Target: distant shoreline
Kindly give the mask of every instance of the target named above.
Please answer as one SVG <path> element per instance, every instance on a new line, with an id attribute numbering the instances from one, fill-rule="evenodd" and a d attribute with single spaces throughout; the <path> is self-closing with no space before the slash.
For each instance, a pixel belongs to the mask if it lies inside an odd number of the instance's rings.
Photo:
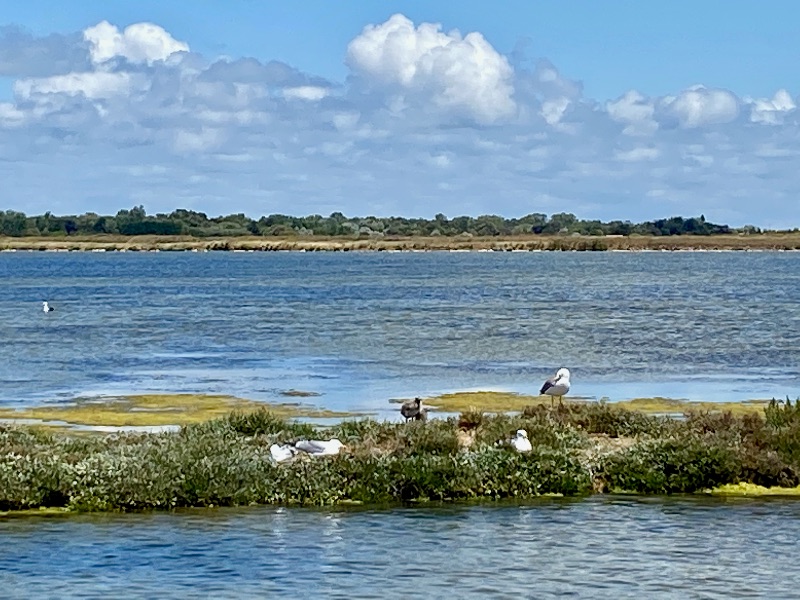
<path id="1" fill-rule="evenodd" d="M 454 236 L 387 238 L 254 237 L 197 238 L 186 236 L 84 236 L 54 238 L 50 237 L 0 237 L 0 251 L 284 251 L 539 251 L 721 251 L 728 250 L 751 251 L 777 251 L 800 250 L 800 233 L 780 234 L 724 235 L 702 236 L 556 236 L 536 235 L 505 237 L 476 237 Z"/>

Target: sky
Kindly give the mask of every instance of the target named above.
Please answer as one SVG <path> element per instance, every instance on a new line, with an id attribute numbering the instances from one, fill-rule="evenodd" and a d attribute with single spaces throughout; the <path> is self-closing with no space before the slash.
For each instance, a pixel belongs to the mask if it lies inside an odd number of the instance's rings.
<path id="1" fill-rule="evenodd" d="M 210 214 L 331 214 L 421 217 L 495 214 L 514 218 L 535 212 L 571 212 L 584 219 L 641 221 L 678 215 L 704 216 L 712 222 L 778 228 L 800 227 L 800 131 L 798 125 L 800 3 L 775 0 L 765 9 L 740 0 L 656 3 L 629 1 L 355 1 L 307 0 L 303 2 L 236 0 L 70 2 L 4 0 L 0 17 L 0 208 L 35 214 L 113 213 L 142 204 L 149 214 L 186 208 Z"/>

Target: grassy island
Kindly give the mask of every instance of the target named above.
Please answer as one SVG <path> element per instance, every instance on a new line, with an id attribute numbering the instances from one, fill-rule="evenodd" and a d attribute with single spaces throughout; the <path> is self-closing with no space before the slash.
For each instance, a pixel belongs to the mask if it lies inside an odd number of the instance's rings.
<path id="1" fill-rule="evenodd" d="M 649 494 L 709 493 L 724 494 L 797 494 L 800 483 L 800 405 L 788 401 L 749 406 L 744 412 L 690 410 L 679 418 L 606 403 L 567 402 L 562 406 L 531 404 L 514 413 L 492 412 L 472 407 L 453 417 L 403 423 L 376 421 L 368 418 L 348 419 L 326 427 L 288 420 L 267 408 L 242 407 L 210 420 L 190 423 L 173 432 L 92 434 L 7 424 L 0 426 L 0 511 L 68 512 L 73 511 L 126 511 L 257 504 L 314 505 L 360 503 L 372 505 L 405 502 L 525 499 L 547 494 L 574 495 L 614 492 Z M 314 457 L 301 454 L 286 463 L 274 463 L 268 450 L 272 444 L 335 436 L 346 444 L 338 456 Z M 534 448 L 528 453 L 516 453 L 508 442 L 517 429 L 525 429 Z"/>

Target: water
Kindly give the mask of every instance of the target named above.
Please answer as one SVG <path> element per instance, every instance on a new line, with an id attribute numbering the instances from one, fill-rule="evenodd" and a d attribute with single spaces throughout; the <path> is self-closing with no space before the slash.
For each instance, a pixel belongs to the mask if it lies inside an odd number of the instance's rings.
<path id="1" fill-rule="evenodd" d="M 0 258 L 0 407 L 69 401 L 75 397 L 150 391 L 215 392 L 273 401 L 290 388 L 318 392 L 319 405 L 396 417 L 388 398 L 466 389 L 502 389 L 533 393 L 557 366 L 571 367 L 575 395 L 616 399 L 650 395 L 716 400 L 800 396 L 800 306 L 800 253 L 642 253 L 164 254 L 1 253 Z M 0 598 L 233 598 L 314 595 L 327 598 L 488 597 L 658 598 L 787 598 L 796 596 L 800 576 L 790 561 L 800 532 L 800 504 L 788 500 L 648 499 L 596 497 L 575 500 L 547 499 L 521 506 L 509 504 L 360 510 L 321 510 L 257 508 L 135 515 L 81 515 L 64 518 L 0 519 Z M 55 313 L 41 313 L 42 299 L 57 307 Z"/>
<path id="2" fill-rule="evenodd" d="M 792 564 L 800 532 L 800 503 L 783 501 L 692 499 L 642 499 L 594 497 L 580 500 L 546 499 L 523 506 L 495 505 L 356 511 L 256 508 L 145 515 L 85 515 L 67 518 L 0 520 L 0 586 L 3 598 L 251 598 L 255 597 L 388 598 L 552 598 L 794 598 L 800 588 L 800 573 Z"/>
<path id="3" fill-rule="evenodd" d="M 800 302 L 800 253 L 17 253 L 0 254 L 0 405 L 13 406 L 68 401 L 74 397 L 152 391 L 227 393 L 262 400 L 281 399 L 280 392 L 291 388 L 323 394 L 313 401 L 327 407 L 393 414 L 388 399 L 460 390 L 495 389 L 536 393 L 543 379 L 560 366 L 571 367 L 574 395 L 615 400 L 656 395 L 690 399 L 721 400 L 800 396 Z M 40 301 L 48 299 L 57 311 L 42 314 Z"/>

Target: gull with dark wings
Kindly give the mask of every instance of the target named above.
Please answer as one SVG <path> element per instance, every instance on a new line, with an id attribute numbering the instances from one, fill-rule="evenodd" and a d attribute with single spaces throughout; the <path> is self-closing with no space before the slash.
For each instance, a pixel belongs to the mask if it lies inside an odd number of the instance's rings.
<path id="1" fill-rule="evenodd" d="M 569 392 L 570 386 L 570 371 L 566 368 L 560 368 L 553 377 L 547 379 L 544 383 L 539 394 L 551 396 L 551 406 L 555 397 L 559 397 L 559 403 L 562 403 L 564 395 Z"/>

